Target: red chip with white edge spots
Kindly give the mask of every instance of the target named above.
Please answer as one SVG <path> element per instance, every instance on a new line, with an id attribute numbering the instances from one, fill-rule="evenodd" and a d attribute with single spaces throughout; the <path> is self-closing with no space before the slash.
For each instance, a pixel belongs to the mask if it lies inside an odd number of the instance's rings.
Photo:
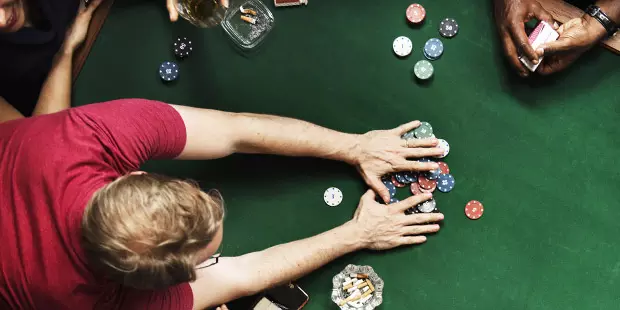
<path id="1" fill-rule="evenodd" d="M 415 3 L 409 6 L 406 11 L 406 16 L 408 21 L 415 24 L 421 23 L 424 19 L 426 14 L 426 12 L 423 6 L 419 4 Z"/>
<path id="2" fill-rule="evenodd" d="M 469 201 L 465 207 L 465 213 L 468 218 L 474 220 L 478 219 L 482 216 L 484 212 L 484 208 L 482 204 L 478 201 L 475 200 Z"/>

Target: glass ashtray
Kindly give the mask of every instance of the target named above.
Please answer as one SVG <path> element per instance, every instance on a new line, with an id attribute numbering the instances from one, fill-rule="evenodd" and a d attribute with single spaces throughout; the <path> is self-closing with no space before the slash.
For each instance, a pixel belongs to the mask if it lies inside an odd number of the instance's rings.
<path id="1" fill-rule="evenodd" d="M 223 28 L 236 45 L 243 49 L 248 50 L 253 48 L 261 44 L 267 35 L 275 25 L 274 17 L 271 11 L 259 0 L 248 0 L 241 3 L 230 8 L 227 12 L 222 23 Z M 256 12 L 256 15 L 244 14 L 240 11 L 240 7 L 246 9 L 250 9 Z M 254 25 L 241 19 L 245 15 L 256 20 Z"/>

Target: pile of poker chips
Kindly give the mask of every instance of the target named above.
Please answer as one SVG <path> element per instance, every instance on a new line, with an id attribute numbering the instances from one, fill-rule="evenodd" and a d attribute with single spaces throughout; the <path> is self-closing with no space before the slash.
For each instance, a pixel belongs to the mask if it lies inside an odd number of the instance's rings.
<path id="1" fill-rule="evenodd" d="M 439 60 L 444 51 L 444 47 L 442 42 L 437 38 L 431 38 L 426 43 L 423 49 L 423 54 L 425 58 L 431 61 Z M 419 25 L 423 23 L 427 13 L 424 7 L 416 2 L 407 7 L 405 16 L 410 24 Z M 415 64 L 413 72 L 416 78 L 423 81 L 428 80 L 434 75 L 434 69 L 432 63 L 424 60 L 420 60 Z M 452 38 L 457 35 L 459 28 L 457 21 L 452 18 L 445 18 L 440 23 L 438 29 L 441 36 L 445 38 Z M 403 57 L 400 54 L 399 57 Z"/>
<path id="2" fill-rule="evenodd" d="M 399 202 L 395 197 L 397 187 L 400 188 L 408 187 L 412 195 L 418 195 L 424 193 L 431 193 L 438 189 L 441 192 L 447 193 L 453 190 L 455 186 L 455 181 L 454 177 L 450 172 L 448 164 L 443 161 L 435 160 L 446 157 L 450 151 L 450 147 L 447 141 L 443 139 L 438 139 L 438 146 L 445 152 L 433 159 L 429 158 L 423 158 L 418 161 L 423 162 L 436 161 L 440 168 L 422 173 L 411 171 L 407 171 L 394 173 L 383 178 L 382 182 L 389 191 L 391 198 L 390 203 Z M 413 139 L 435 138 L 431 124 L 427 122 L 422 122 L 420 126 L 404 134 L 401 138 L 406 140 Z M 435 199 L 431 199 L 411 208 L 405 211 L 405 214 L 439 212 Z"/>
<path id="3" fill-rule="evenodd" d="M 159 74 L 161 79 L 165 82 L 170 82 L 174 81 L 178 79 L 180 74 L 180 70 L 178 64 L 172 61 L 166 61 L 161 63 L 159 67 Z M 192 53 L 193 49 L 192 45 L 192 41 L 185 37 L 178 37 L 176 41 L 172 43 L 175 56 L 179 59 L 183 59 L 187 57 Z"/>

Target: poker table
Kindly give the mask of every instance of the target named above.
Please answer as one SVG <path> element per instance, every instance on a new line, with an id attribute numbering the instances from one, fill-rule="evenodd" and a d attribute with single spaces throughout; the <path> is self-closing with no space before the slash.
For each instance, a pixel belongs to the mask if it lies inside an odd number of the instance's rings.
<path id="1" fill-rule="evenodd" d="M 162 1 L 116 1 L 75 84 L 74 106 L 137 96 L 176 104 L 238 112 L 266 113 L 302 119 L 337 130 L 356 133 L 391 128 L 415 119 L 431 122 L 436 136 L 448 140 L 452 152 L 445 158 L 457 183 L 452 193 L 435 193 L 438 208 L 446 215 L 441 230 L 422 245 L 382 252 L 362 251 L 341 258 L 297 281 L 311 296 L 306 309 L 338 309 L 331 301 L 331 278 L 349 264 L 370 265 L 385 282 L 383 309 L 614 309 L 620 301 L 616 288 L 620 283 L 619 217 L 620 159 L 620 57 L 596 47 L 568 70 L 550 77 L 518 78 L 505 61 L 494 25 L 490 1 L 420 1 L 428 13 L 423 26 L 409 27 L 404 12 L 410 1 L 310 1 L 308 6 L 281 9 L 266 1 L 275 16 L 275 27 L 257 51 L 240 52 L 221 28 L 199 29 L 182 20 L 170 25 Z M 236 155 L 213 161 L 151 161 L 143 167 L 148 171 L 197 180 L 205 189 L 216 188 L 224 195 L 227 210 L 223 255 L 238 255 L 321 233 L 350 219 L 366 186 L 353 166 L 328 160 L 260 155 Z M 456 38 L 442 39 L 446 52 L 434 62 L 435 76 L 423 84 L 412 75 L 414 63 L 423 58 L 422 47 L 427 39 L 438 36 L 438 22 L 446 17 L 456 18 L 461 28 Z M 163 84 L 158 74 L 159 63 L 173 59 L 180 65 L 180 78 L 174 83 Z M 171 43 L 180 35 L 192 39 L 194 54 L 181 61 L 175 60 Z M 392 40 L 401 34 L 413 40 L 414 52 L 403 60 L 392 53 Z M 464 204 L 473 199 L 483 202 L 486 211 L 480 220 L 469 220 L 464 213 Z M 345 199 L 338 207 L 328 207 L 323 200 L 323 192 L 332 185 L 342 190 Z M 411 194 L 400 188 L 396 196 L 402 200 Z"/>

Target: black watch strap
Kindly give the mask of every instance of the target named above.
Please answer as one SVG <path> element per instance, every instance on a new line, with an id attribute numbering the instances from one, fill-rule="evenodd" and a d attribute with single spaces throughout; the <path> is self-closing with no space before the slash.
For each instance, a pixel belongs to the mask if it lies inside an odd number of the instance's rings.
<path id="1" fill-rule="evenodd" d="M 598 6 L 594 5 L 590 5 L 586 10 L 586 13 L 594 18 L 601 23 L 606 30 L 609 36 L 611 36 L 615 34 L 618 29 L 618 28 L 617 24 L 608 17 Z"/>

